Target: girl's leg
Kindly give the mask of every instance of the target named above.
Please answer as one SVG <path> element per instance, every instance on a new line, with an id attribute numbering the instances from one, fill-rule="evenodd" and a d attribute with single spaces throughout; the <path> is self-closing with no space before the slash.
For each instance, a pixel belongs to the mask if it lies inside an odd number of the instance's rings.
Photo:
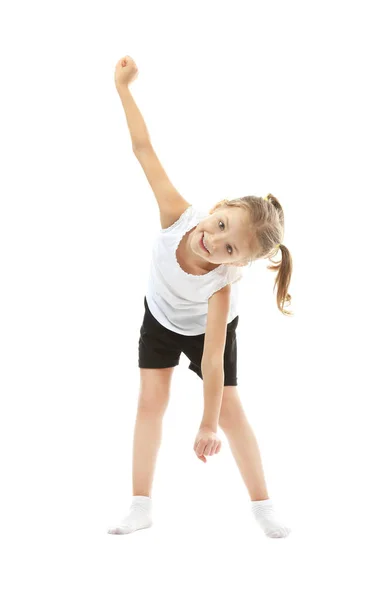
<path id="1" fill-rule="evenodd" d="M 254 433 L 248 422 L 239 398 L 236 386 L 225 386 L 219 420 L 219 425 L 226 435 L 232 452 L 246 486 L 251 499 L 251 506 L 255 519 L 268 537 L 273 538 L 282 538 L 287 537 L 291 530 L 279 520 L 274 510 L 272 502 L 269 498 L 264 476 L 260 453 Z"/>
<path id="2" fill-rule="evenodd" d="M 151 493 L 157 457 L 161 443 L 163 414 L 158 411 L 146 409 L 139 406 L 134 429 L 133 444 L 132 469 L 132 480 L 133 496 L 146 496 L 151 497 Z"/>
<path id="3" fill-rule="evenodd" d="M 259 447 L 253 430 L 248 421 L 240 401 L 236 386 L 226 386 L 224 389 L 219 421 L 219 425 L 224 432 L 226 436 L 233 455 L 252 501 L 264 500 L 269 498 L 265 480 Z"/>
<path id="4" fill-rule="evenodd" d="M 136 421 L 134 430 L 133 447 L 132 474 L 133 496 L 149 496 L 150 498 L 158 451 L 160 447 L 162 435 L 162 421 L 169 401 L 171 380 L 174 367 L 161 369 L 140 369 L 141 383 L 139 395 Z"/>
<path id="5" fill-rule="evenodd" d="M 132 474 L 133 496 L 129 514 L 119 526 L 109 529 L 107 533 L 124 534 L 152 526 L 151 511 L 151 493 L 157 457 L 161 442 L 163 417 L 169 401 L 171 378 L 174 367 L 162 369 L 140 369 L 141 377 L 141 385 L 139 395 L 136 421 L 134 429 L 133 446 Z"/>

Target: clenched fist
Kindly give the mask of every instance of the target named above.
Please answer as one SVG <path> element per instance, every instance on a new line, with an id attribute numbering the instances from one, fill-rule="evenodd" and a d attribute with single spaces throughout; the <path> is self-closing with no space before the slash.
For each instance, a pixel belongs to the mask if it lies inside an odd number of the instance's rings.
<path id="1" fill-rule="evenodd" d="M 138 73 L 138 69 L 134 61 L 130 56 L 126 55 L 118 61 L 116 65 L 115 74 L 115 82 L 116 86 L 126 86 L 136 79 Z"/>
<path id="2" fill-rule="evenodd" d="M 200 428 L 196 437 L 194 445 L 194 449 L 199 459 L 206 463 L 205 455 L 211 456 L 219 452 L 221 448 L 221 442 L 218 437 L 216 433 L 211 429 L 207 427 Z"/>

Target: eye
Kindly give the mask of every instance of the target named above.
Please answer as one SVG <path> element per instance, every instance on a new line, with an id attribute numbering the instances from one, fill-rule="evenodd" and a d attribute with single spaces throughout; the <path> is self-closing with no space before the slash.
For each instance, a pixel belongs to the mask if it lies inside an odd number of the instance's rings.
<path id="1" fill-rule="evenodd" d="M 229 254 L 231 255 L 233 253 L 233 249 L 229 244 L 229 249 L 230 247 L 231 251 Z M 223 227 L 225 227 L 224 223 L 220 220 L 219 223 L 222 223 Z"/>

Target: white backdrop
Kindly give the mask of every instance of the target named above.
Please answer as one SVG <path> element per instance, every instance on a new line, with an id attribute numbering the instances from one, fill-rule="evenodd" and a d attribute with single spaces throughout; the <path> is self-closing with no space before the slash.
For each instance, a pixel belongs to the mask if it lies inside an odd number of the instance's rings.
<path id="1" fill-rule="evenodd" d="M 1 585 L 8 600 L 38 593 L 40 598 L 155 598 L 245 597 L 319 599 L 349 596 L 387 598 L 380 545 L 387 532 L 386 423 L 383 416 L 386 400 L 386 250 L 387 152 L 386 33 L 382 2 L 334 2 L 112 2 L 20 3 L 2 8 L 1 213 L 0 217 L 1 333 L 1 430 L 2 478 L 1 544 L 6 555 Z M 208 209 L 223 198 L 274 193 L 285 210 L 285 240 L 295 264 L 290 289 L 294 318 L 280 314 L 273 289 L 274 277 L 263 260 L 246 269 L 240 285 L 238 340 L 238 389 L 258 440 L 270 497 L 293 533 L 281 541 L 266 538 L 250 513 L 250 499 L 221 429 L 222 451 L 204 464 L 194 454 L 193 445 L 203 411 L 202 381 L 189 370 L 185 354 L 175 371 L 153 486 L 154 527 L 127 536 L 112 536 L 106 531 L 128 513 L 132 492 L 131 470 L 133 433 L 139 388 L 138 343 L 153 239 L 160 228 L 158 206 L 145 176 L 134 155 L 122 105 L 114 85 L 114 65 L 126 53 L 134 58 L 140 74 L 130 88 L 145 120 L 155 149 L 172 182 L 189 202 Z"/>

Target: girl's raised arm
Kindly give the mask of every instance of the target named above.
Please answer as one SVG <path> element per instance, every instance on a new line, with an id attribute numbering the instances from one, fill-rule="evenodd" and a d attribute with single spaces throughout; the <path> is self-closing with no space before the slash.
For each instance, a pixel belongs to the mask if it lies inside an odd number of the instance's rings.
<path id="1" fill-rule="evenodd" d="M 115 74 L 115 83 L 125 112 L 126 118 L 132 141 L 132 148 L 142 168 L 153 191 L 159 206 L 161 227 L 164 229 L 173 224 L 190 205 L 174 187 L 161 164 L 152 146 L 147 127 L 140 111 L 128 87 L 129 83 L 136 78 L 138 71 L 134 62 L 130 57 L 126 56 L 117 63 Z"/>

